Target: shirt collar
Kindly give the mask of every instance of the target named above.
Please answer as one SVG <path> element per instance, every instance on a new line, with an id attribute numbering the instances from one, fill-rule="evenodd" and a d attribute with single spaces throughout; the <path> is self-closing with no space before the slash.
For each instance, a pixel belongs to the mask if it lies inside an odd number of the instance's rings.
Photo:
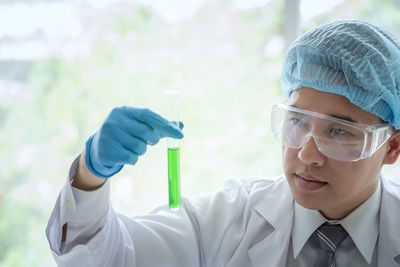
<path id="1" fill-rule="evenodd" d="M 376 243 L 379 233 L 379 212 L 381 200 L 381 184 L 380 179 L 377 188 L 370 198 L 361 205 L 351 213 L 347 216 L 341 220 L 339 222 L 349 234 L 355 244 L 365 259 L 370 265 L 372 257 Z"/>
<path id="2" fill-rule="evenodd" d="M 319 226 L 323 224 L 327 220 L 321 214 L 318 210 L 313 210 L 305 208 L 298 204 L 295 200 L 294 210 L 295 208 L 294 217 L 294 221 L 292 231 L 292 244 L 293 248 L 294 258 L 296 258 L 305 244 L 309 238 Z"/>
<path id="3" fill-rule="evenodd" d="M 361 205 L 343 219 L 335 222 L 340 223 L 350 236 L 358 249 L 368 263 L 371 263 L 372 258 L 379 232 L 379 211 L 381 199 L 381 184 L 380 179 L 377 188 L 373 194 Z M 305 208 L 295 202 L 295 207 L 294 222 L 292 232 L 292 242 L 294 258 L 296 258 L 310 237 L 319 226 L 328 221 L 319 211 Z"/>

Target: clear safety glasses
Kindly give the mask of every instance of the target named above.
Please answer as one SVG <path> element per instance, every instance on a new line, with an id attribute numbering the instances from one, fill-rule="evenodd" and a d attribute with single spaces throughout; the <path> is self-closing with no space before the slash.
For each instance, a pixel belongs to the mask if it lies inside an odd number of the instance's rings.
<path id="1" fill-rule="evenodd" d="M 326 115 L 286 105 L 283 103 L 273 106 L 271 116 L 271 121 L 272 131 L 275 137 L 285 146 L 296 149 L 301 148 L 310 137 L 314 137 L 313 138 L 319 151 L 324 155 L 329 158 L 342 161 L 356 161 L 362 159 L 371 157 L 389 138 L 395 131 L 393 127 L 389 124 L 366 125 L 355 123 L 349 121 Z"/>

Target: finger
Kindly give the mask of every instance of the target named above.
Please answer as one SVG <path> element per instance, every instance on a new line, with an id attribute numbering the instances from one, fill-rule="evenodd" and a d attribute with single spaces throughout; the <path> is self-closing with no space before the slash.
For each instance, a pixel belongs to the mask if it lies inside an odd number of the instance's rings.
<path id="1" fill-rule="evenodd" d="M 139 155 L 134 153 L 132 153 L 132 151 L 120 148 L 122 149 L 120 150 L 126 152 L 119 155 L 119 160 L 121 164 L 129 164 L 134 165 L 138 161 Z"/>
<path id="2" fill-rule="evenodd" d="M 124 164 L 127 163 L 132 164 L 136 163 L 139 155 L 143 155 L 147 151 L 147 146 L 145 142 L 141 139 L 135 137 L 131 135 L 118 125 L 105 124 L 102 128 L 101 134 L 99 136 L 99 143 L 108 144 L 106 148 L 100 150 L 101 155 L 100 156 L 105 162 L 109 162 L 109 165 L 112 165 L 116 163 L 120 163 Z"/>
<path id="3" fill-rule="evenodd" d="M 121 127 L 130 135 L 140 139 L 147 144 L 151 145 L 155 145 L 159 142 L 160 136 L 154 129 L 143 123 L 138 121 L 135 119 L 131 119 L 129 121 L 123 120 L 121 123 L 123 124 L 119 126 Z"/>
<path id="4" fill-rule="evenodd" d="M 133 136 L 141 139 L 148 144 L 153 145 L 159 142 L 160 136 L 156 131 L 144 122 L 138 121 L 135 114 L 139 112 L 140 109 L 126 106 L 120 106 L 122 107 L 117 107 L 112 110 L 106 122 L 114 127 L 119 127 L 123 129 Z"/>
<path id="5" fill-rule="evenodd" d="M 184 125 L 183 123 L 179 121 L 180 122 L 175 121 L 171 121 L 173 127 L 180 130 L 181 131 L 183 129 Z M 167 137 L 171 137 L 171 136 L 167 136 L 164 131 L 163 133 L 162 131 L 158 133 L 160 137 L 160 138 Z M 183 138 L 183 134 L 182 133 L 182 137 L 178 138 L 180 137 L 174 137 L 172 136 L 172 138 L 176 138 L 179 139 Z"/>
<path id="6" fill-rule="evenodd" d="M 116 134 L 117 137 L 118 135 L 118 140 L 120 144 L 125 150 L 129 151 L 138 155 L 142 155 L 146 152 L 147 148 L 147 146 L 146 142 L 141 139 L 131 135 L 127 132 L 126 132 L 122 129 L 117 128 L 116 130 L 115 128 Z"/>
<path id="7" fill-rule="evenodd" d="M 184 124 L 180 121 L 178 122 L 179 126 L 179 129 L 182 130 L 184 128 Z M 177 122 L 173 122 L 176 124 L 177 124 Z"/>
<path id="8" fill-rule="evenodd" d="M 148 109 L 144 109 L 134 108 L 127 107 L 127 111 L 137 120 L 146 124 L 155 130 L 159 133 L 161 137 L 171 137 L 180 139 L 184 137 L 180 129 L 181 128 L 176 127 L 174 123 L 167 120 L 161 116 L 154 112 Z"/>

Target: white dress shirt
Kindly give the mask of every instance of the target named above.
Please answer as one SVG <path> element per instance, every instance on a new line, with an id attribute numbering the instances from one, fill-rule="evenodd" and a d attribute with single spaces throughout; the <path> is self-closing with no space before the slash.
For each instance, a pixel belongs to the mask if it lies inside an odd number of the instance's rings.
<path id="1" fill-rule="evenodd" d="M 311 262 L 315 262 L 318 256 L 319 242 L 317 237 L 313 234 L 315 230 L 325 222 L 341 224 L 349 235 L 345 239 L 339 246 L 336 251 L 336 267 L 358 267 L 377 266 L 377 243 L 379 232 L 379 211 L 381 200 L 381 186 L 380 181 L 375 191 L 366 201 L 347 216 L 341 220 L 335 221 L 327 220 L 319 211 L 307 209 L 303 207 L 295 202 L 295 210 L 291 241 L 288 257 L 288 266 L 305 267 L 309 267 Z"/>

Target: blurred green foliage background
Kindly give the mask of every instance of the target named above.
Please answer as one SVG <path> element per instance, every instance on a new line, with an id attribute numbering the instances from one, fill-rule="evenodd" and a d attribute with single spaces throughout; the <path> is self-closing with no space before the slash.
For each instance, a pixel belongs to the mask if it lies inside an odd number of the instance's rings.
<path id="1" fill-rule="evenodd" d="M 27 77 L 10 98 L 0 104 L 0 266 L 54 266 L 44 231 L 54 203 L 63 184 L 66 180 L 70 164 L 83 149 L 85 141 L 99 126 L 114 106 L 125 105 L 148 107 L 164 115 L 165 110 L 165 90 L 177 89 L 181 91 L 180 119 L 185 123 L 185 137 L 181 144 L 182 194 L 189 195 L 214 190 L 229 178 L 248 176 L 271 176 L 280 174 L 280 145 L 274 141 L 269 130 L 269 107 L 282 99 L 279 84 L 280 69 L 285 50 L 283 35 L 283 19 L 284 1 L 272 0 L 251 8 L 237 8 L 231 0 L 205 1 L 194 14 L 174 22 L 168 22 L 149 6 L 140 4 L 126 5 L 115 3 L 115 7 L 101 13 L 83 30 L 91 33 L 93 41 L 88 52 L 76 57 L 65 58 L 54 55 L 30 62 Z M 146 212 L 167 201 L 167 178 L 166 145 L 161 141 L 157 146 L 151 147 L 135 166 L 126 166 L 121 173 L 112 179 L 112 200 L 115 209 L 128 215 Z M 313 3 L 303 0 L 303 7 L 302 31 L 319 24 L 339 19 L 363 19 L 388 29 L 400 36 L 400 2 L 395 0 L 360 0 L 338 1 L 329 11 L 310 13 Z M 397 164 L 384 169 L 385 173 L 395 179 L 400 180 L 400 169 Z M 10 70 L 0 67 L 0 80 L 8 77 Z M 0 8 L 9 3 L 18 1 L 0 1 Z M 4 85 L 1 90 L 9 90 Z"/>

